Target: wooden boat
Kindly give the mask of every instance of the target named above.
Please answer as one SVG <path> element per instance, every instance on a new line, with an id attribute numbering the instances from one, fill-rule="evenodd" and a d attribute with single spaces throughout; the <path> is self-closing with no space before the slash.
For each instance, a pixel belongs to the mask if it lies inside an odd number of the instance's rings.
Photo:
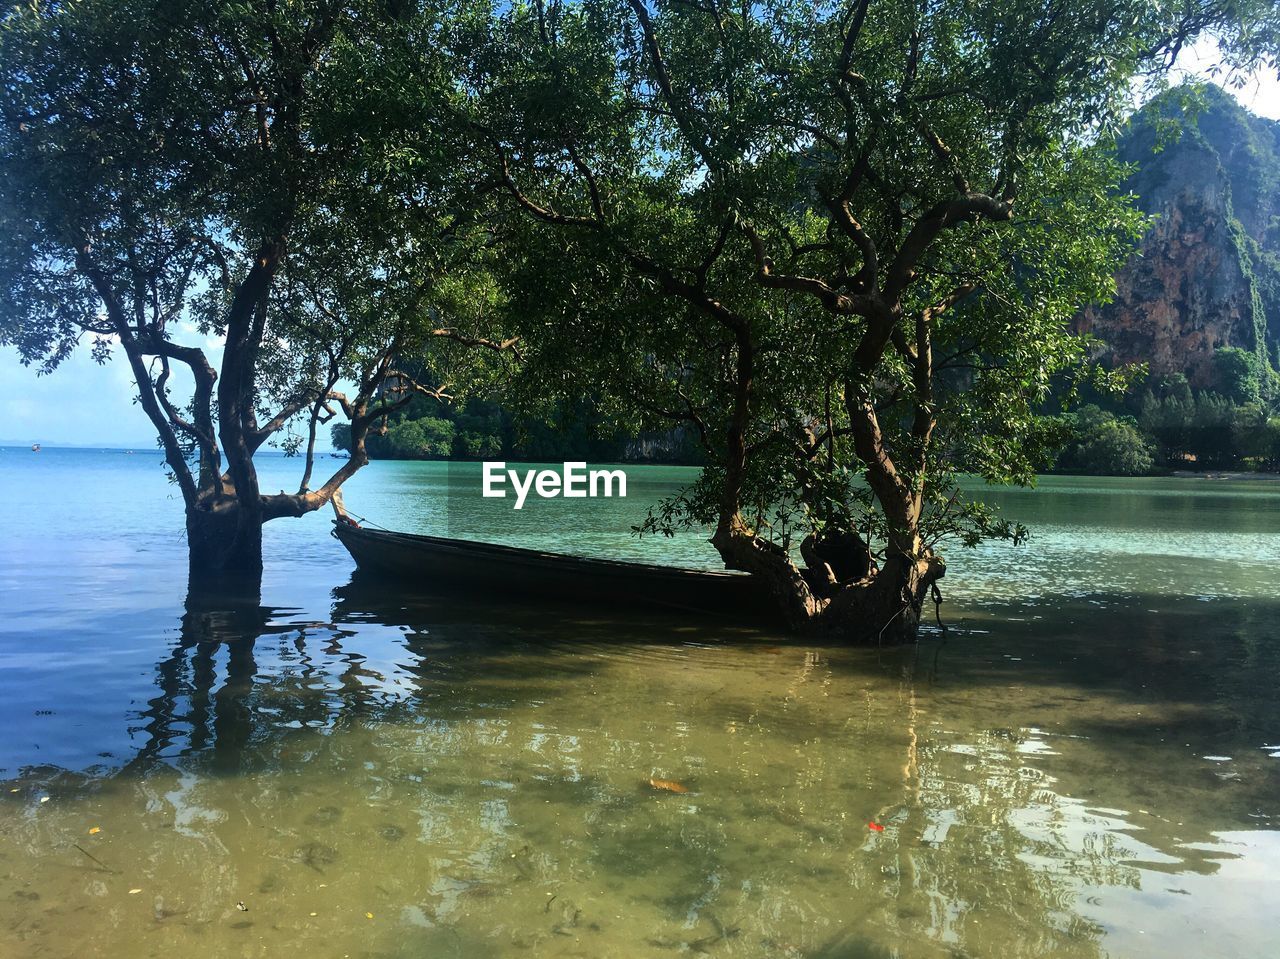
<path id="1" fill-rule="evenodd" d="M 697 570 L 581 557 L 487 543 L 371 529 L 342 518 L 335 521 L 333 531 L 362 571 L 392 578 L 423 591 L 440 593 L 457 589 L 561 600 L 596 606 L 638 606 L 669 609 L 756 620 L 767 613 L 760 601 L 760 589 L 747 574 Z"/>

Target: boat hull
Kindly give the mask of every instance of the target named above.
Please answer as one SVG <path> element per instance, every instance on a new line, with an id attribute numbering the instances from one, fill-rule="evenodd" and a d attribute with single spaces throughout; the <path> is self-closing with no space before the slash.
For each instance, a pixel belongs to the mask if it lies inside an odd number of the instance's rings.
<path id="1" fill-rule="evenodd" d="M 485 543 L 371 529 L 337 521 L 333 530 L 363 572 L 390 578 L 417 591 L 438 594 L 459 590 L 568 601 L 596 606 L 633 606 L 670 609 L 755 620 L 767 614 L 761 607 L 759 588 L 748 575 L 592 559 Z"/>

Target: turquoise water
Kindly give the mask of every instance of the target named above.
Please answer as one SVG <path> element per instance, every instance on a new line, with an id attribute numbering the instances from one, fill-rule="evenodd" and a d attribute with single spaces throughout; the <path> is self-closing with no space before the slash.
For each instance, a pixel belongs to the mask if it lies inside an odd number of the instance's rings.
<path id="1" fill-rule="evenodd" d="M 911 649 L 855 650 L 816 645 L 760 630 L 454 597 L 416 597 L 351 582 L 351 564 L 320 515 L 269 525 L 262 595 L 188 602 L 179 504 L 152 452 L 0 451 L 0 499 L 7 512 L 0 552 L 0 956 L 149 955 L 918 957 L 1266 956 L 1280 952 L 1272 908 L 1280 899 L 1280 658 L 1272 574 L 1280 560 L 1280 483 L 1047 478 L 1036 491 L 1000 493 L 1005 511 L 1033 528 L 1029 545 L 949 553 L 945 639 L 933 630 Z M 533 501 L 520 514 L 447 497 L 445 464 L 373 463 L 347 487 L 347 507 L 389 527 L 713 569 L 716 557 L 700 536 L 636 541 L 628 532 L 651 499 L 688 481 L 690 470 L 630 467 L 627 500 Z M 267 459 L 263 487 L 291 488 L 294 463 Z"/>

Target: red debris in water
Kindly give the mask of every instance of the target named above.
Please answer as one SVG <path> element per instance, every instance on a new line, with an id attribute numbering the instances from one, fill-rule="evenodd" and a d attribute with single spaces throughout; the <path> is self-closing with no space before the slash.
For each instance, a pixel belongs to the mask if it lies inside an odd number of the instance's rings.
<path id="1" fill-rule="evenodd" d="M 884 826 L 874 822 L 868 822 L 868 828 L 873 831 L 878 832 L 884 832 Z"/>

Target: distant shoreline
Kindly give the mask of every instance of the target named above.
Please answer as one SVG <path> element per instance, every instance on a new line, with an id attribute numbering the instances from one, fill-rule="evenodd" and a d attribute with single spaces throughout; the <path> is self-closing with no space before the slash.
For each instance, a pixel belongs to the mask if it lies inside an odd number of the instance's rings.
<path id="1" fill-rule="evenodd" d="M 1244 481 L 1248 480 L 1269 481 L 1280 480 L 1280 472 L 1255 471 L 1207 470 L 1203 471 L 1175 470 L 1167 472 L 1129 475 L 1094 473 L 1053 472 L 1036 474 L 1040 477 L 1058 477 L 1088 479 L 1157 479 L 1161 478 L 1190 479 L 1213 481 Z"/>
<path id="2" fill-rule="evenodd" d="M 1058 472 L 1037 474 L 1042 477 L 1053 477 L 1135 479 L 1168 478 L 1213 481 L 1245 481 L 1252 480 L 1269 482 L 1280 481 L 1280 472 L 1258 471 L 1207 470 L 1203 471 L 1175 470 L 1170 472 L 1128 476 Z M 152 445 L 141 445 L 136 448 L 109 446 L 105 447 L 86 445 L 56 445 L 42 444 L 39 452 L 62 451 L 143 454 L 153 453 L 162 456 L 162 451 Z M 379 457 L 370 461 L 397 462 L 481 462 L 473 458 L 439 458 L 405 459 Z M 615 464 L 600 463 L 595 465 L 640 466 L 652 465 L 657 466 L 684 465 L 661 462 L 641 461 L 621 461 Z M 0 451 L 13 451 L 31 453 L 30 444 L 6 442 L 0 444 Z M 262 450 L 257 454 L 287 458 L 281 450 Z M 317 456 L 329 457 L 331 450 L 316 450 Z"/>
<path id="3" fill-rule="evenodd" d="M 1177 478 L 1191 478 L 1209 480 L 1250 480 L 1273 481 L 1280 480 L 1280 473 L 1261 471 L 1257 472 L 1218 470 L 1197 471 L 1177 470 L 1167 475 Z"/>
<path id="4" fill-rule="evenodd" d="M 153 454 L 163 458 L 165 452 L 150 442 L 132 446 L 63 445 L 44 443 L 40 443 L 40 450 L 31 450 L 32 443 L 6 443 L 0 443 L 0 452 L 12 451 L 36 454 L 43 452 L 65 451 L 84 452 L 116 453 L 140 455 Z M 256 456 L 272 456 L 284 458 L 286 454 L 282 451 L 265 449 L 257 451 Z M 317 450 L 316 456 L 328 458 L 331 450 Z M 345 452 L 341 458 L 347 458 Z"/>

